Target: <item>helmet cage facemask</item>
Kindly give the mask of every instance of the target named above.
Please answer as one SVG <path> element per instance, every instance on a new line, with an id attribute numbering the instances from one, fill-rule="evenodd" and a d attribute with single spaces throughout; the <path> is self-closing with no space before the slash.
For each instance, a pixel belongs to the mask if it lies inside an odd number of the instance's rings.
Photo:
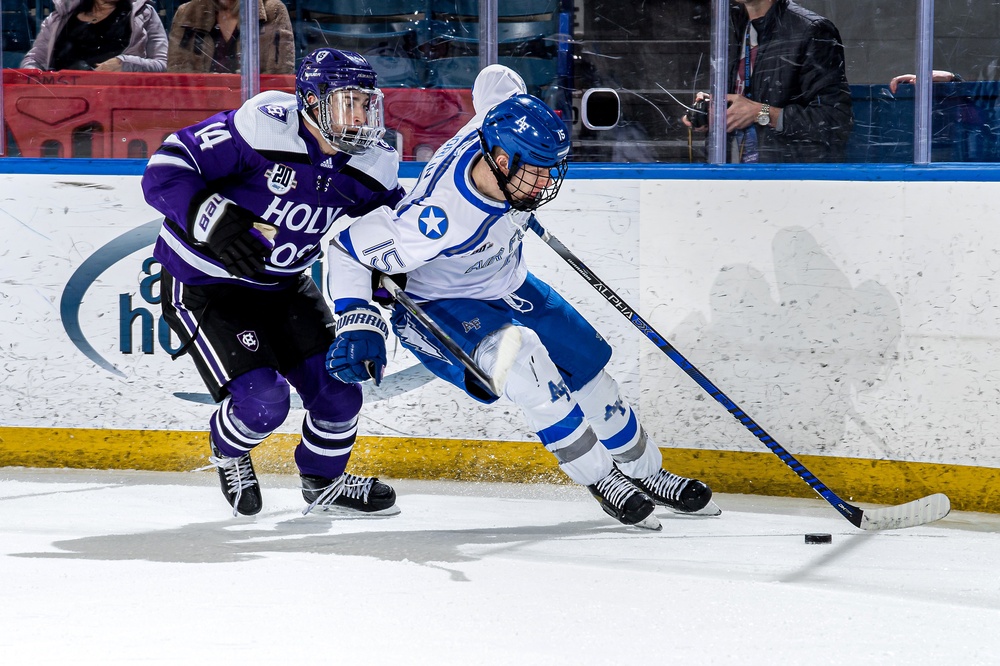
<path id="1" fill-rule="evenodd" d="M 567 162 L 565 158 L 555 165 L 548 166 L 549 172 L 549 184 L 532 197 L 530 190 L 524 190 L 517 186 L 511 193 L 511 185 L 519 169 L 525 165 L 521 163 L 520 154 L 508 155 L 510 161 L 506 176 L 501 170 L 495 159 L 482 131 L 480 129 L 479 134 L 483 157 L 495 178 L 500 189 L 510 207 L 516 210 L 530 212 L 551 201 L 556 197 L 567 172 Z M 520 178 L 518 186 L 525 184 L 525 180 Z M 518 194 L 524 195 L 519 198 L 514 195 Z"/>
<path id="2" fill-rule="evenodd" d="M 349 86 L 333 88 L 327 88 L 325 84 L 319 84 L 318 95 L 313 91 L 306 91 L 303 95 L 304 116 L 309 123 L 318 129 L 321 135 L 332 147 L 351 155 L 363 154 L 379 142 L 385 133 L 383 109 L 383 92 L 377 88 L 363 88 L 359 86 Z M 368 96 L 365 102 L 365 123 L 360 126 L 355 126 L 350 111 L 355 95 Z M 308 99 L 311 94 L 317 100 L 310 104 Z M 313 109 L 317 111 L 315 119 L 313 115 Z"/>

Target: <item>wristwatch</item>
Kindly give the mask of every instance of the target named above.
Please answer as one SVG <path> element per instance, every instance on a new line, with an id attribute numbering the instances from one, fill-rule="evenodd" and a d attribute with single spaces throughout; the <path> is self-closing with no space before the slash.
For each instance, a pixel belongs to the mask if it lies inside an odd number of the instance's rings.
<path id="1" fill-rule="evenodd" d="M 765 103 L 760 110 L 756 118 L 756 123 L 762 126 L 766 126 L 769 125 L 771 120 L 770 113 L 770 105 Z"/>

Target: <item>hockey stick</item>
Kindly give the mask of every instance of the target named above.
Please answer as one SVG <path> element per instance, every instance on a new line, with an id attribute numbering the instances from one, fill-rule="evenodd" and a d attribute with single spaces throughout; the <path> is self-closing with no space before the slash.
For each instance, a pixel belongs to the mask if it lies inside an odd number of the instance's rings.
<path id="1" fill-rule="evenodd" d="M 904 504 L 875 509 L 863 509 L 846 502 L 826 486 L 787 451 L 668 342 L 630 306 L 596 276 L 560 241 L 545 230 L 533 215 L 528 225 L 532 230 L 639 330 L 684 371 L 703 389 L 720 403 L 753 434 L 815 491 L 854 525 L 863 530 L 874 531 L 912 527 L 936 521 L 946 516 L 950 510 L 950 501 L 946 495 L 937 493 Z"/>
<path id="2" fill-rule="evenodd" d="M 497 359 L 492 377 L 467 353 L 398 285 L 389 276 L 381 275 L 381 285 L 441 343 L 451 352 L 472 375 L 493 397 L 498 398 L 502 395 L 507 376 L 521 343 L 520 333 L 516 326 L 507 326 L 501 329 L 500 337 L 496 345 Z"/>

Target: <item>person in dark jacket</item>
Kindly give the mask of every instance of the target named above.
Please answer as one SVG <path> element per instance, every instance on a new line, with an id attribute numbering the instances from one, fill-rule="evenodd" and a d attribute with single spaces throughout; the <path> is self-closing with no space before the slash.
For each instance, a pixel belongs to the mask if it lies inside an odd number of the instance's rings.
<path id="1" fill-rule="evenodd" d="M 787 0 L 733 0 L 729 55 L 729 92 L 727 99 L 727 131 L 730 135 L 730 162 L 818 162 L 841 161 L 853 126 L 851 95 L 846 75 L 843 43 L 836 27 L 831 21 Z M 699 92 L 699 99 L 707 96 Z"/>

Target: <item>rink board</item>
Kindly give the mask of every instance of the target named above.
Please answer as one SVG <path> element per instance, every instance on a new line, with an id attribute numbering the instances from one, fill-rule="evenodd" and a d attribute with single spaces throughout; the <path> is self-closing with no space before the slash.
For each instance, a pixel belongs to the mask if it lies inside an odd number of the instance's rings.
<path id="1" fill-rule="evenodd" d="M 867 501 L 889 501 L 892 493 L 914 496 L 949 485 L 986 488 L 1000 464 L 1000 320 L 992 293 L 1000 265 L 1000 233 L 992 214 L 998 186 L 990 181 L 815 180 L 655 177 L 637 169 L 630 178 L 593 177 L 568 179 L 558 200 L 539 211 L 539 219 L 732 399 L 831 486 L 841 477 Z M 189 360 L 170 361 L 168 352 L 178 345 L 160 319 L 158 269 L 150 254 L 161 217 L 143 202 L 136 175 L 0 174 L 0 341 L 0 465 L 82 466 L 171 469 L 188 468 L 204 458 L 204 431 L 213 408 Z M 610 369 L 677 472 L 699 473 L 724 490 L 807 487 L 542 243 L 530 236 L 524 250 L 530 267 L 575 303 L 616 348 Z M 512 405 L 478 406 L 448 384 L 430 380 L 407 352 L 390 342 L 389 374 L 381 389 L 368 388 L 355 462 L 388 475 L 473 477 L 491 468 L 495 478 L 558 475 Z M 297 406 L 273 442 L 276 470 L 285 466 L 303 413 Z M 969 490 L 984 505 L 961 508 L 1000 510 L 995 499 Z M 896 461 L 900 475 L 876 461 Z"/>

